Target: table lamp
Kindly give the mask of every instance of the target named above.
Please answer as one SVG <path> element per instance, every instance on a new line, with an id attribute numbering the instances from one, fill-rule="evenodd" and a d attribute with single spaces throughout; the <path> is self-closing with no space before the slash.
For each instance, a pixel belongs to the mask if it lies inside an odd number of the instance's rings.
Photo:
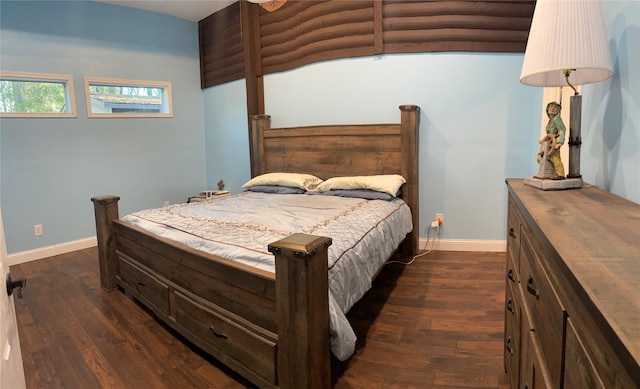
<path id="1" fill-rule="evenodd" d="M 575 94 L 570 99 L 570 121 L 568 138 L 569 150 L 569 169 L 566 178 L 558 177 L 548 178 L 540 174 L 525 180 L 525 184 L 544 190 L 580 188 L 583 184 L 580 167 L 581 127 L 582 97 L 574 86 L 598 82 L 610 78 L 613 74 L 612 62 L 599 3 L 595 0 L 537 0 L 524 57 L 520 81 L 524 85 L 547 87 L 561 87 L 567 85 L 573 89 Z M 540 164 L 549 163 L 547 155 L 543 155 Z"/>

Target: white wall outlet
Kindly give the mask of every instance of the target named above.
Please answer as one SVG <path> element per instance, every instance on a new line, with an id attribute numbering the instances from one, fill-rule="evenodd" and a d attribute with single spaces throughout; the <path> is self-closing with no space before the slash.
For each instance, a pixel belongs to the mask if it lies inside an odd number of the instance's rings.
<path id="1" fill-rule="evenodd" d="M 444 220 L 443 213 L 437 213 L 435 214 L 435 218 L 434 220 L 438 222 L 439 225 L 442 225 Z"/>
<path id="2" fill-rule="evenodd" d="M 34 225 L 34 236 L 42 236 L 43 234 L 43 228 L 41 224 L 36 224 L 38 225 Z"/>

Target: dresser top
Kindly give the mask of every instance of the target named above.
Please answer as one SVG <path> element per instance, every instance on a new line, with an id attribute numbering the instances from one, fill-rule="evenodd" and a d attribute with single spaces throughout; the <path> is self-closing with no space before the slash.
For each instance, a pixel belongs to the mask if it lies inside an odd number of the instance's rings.
<path id="1" fill-rule="evenodd" d="M 581 288 L 601 313 L 614 332 L 636 361 L 640 361 L 640 205 L 588 184 L 579 189 L 545 191 L 524 185 L 523 180 L 507 179 L 509 190 L 541 230 L 565 264 L 568 278 L 574 282 L 573 288 Z"/>

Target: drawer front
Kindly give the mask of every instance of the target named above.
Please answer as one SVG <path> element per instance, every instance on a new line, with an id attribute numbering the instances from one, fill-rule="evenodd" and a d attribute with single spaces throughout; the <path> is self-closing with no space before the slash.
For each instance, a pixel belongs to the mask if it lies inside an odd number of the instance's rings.
<path id="1" fill-rule="evenodd" d="M 535 331 L 529 331 L 527 337 L 528 347 L 528 353 L 525 359 L 523 387 L 527 389 L 549 389 L 560 388 L 560 386 L 553 384 L 548 370 L 545 365 L 539 340 Z"/>
<path id="2" fill-rule="evenodd" d="M 520 282 L 520 278 L 519 272 L 515 264 L 515 261 L 511 254 L 507 252 L 506 276 L 506 282 L 515 288 Z"/>
<path id="3" fill-rule="evenodd" d="M 520 332 L 521 300 L 522 298 L 519 289 L 518 273 L 515 271 L 513 262 L 509 255 L 507 255 L 506 289 L 505 296 L 505 333 L 511 335 L 513 339 L 512 344 L 514 344 L 516 351 L 519 351 L 520 339 Z M 508 333 L 509 329 L 513 331 L 513 333 Z M 517 356 L 517 352 L 513 353 Z"/>
<path id="4" fill-rule="evenodd" d="M 267 381 L 276 384 L 276 353 L 275 334 L 273 334 L 273 340 L 267 339 L 252 330 L 252 325 L 226 311 L 221 308 L 199 304 L 183 294 L 175 292 L 175 321 L 200 339 L 213 350 L 205 350 L 210 352 L 224 363 L 229 364 L 225 358 L 229 358 L 253 371 Z"/>
<path id="5" fill-rule="evenodd" d="M 519 264 L 520 260 L 519 256 L 520 250 L 520 231 L 521 221 L 517 212 L 513 199 L 510 196 L 508 201 L 507 234 L 507 251 L 512 257 L 516 266 L 516 270 L 519 270 Z"/>
<path id="6" fill-rule="evenodd" d="M 571 318 L 567 318 L 567 328 L 565 354 L 565 365 L 564 388 L 569 389 L 580 389 L 584 388 L 597 389 L 604 389 L 605 387 L 596 371 L 592 362 L 588 355 L 582 342 L 578 336 L 572 323 Z"/>
<path id="7" fill-rule="evenodd" d="M 505 363 L 511 384 L 511 387 L 516 387 L 519 380 L 519 374 L 520 368 L 519 364 L 520 358 L 520 315 L 519 304 L 514 294 L 514 289 L 511 282 L 507 281 L 506 285 L 505 304 L 505 348 L 504 355 Z"/>
<path id="8" fill-rule="evenodd" d="M 169 315 L 169 287 L 160 281 L 148 272 L 124 258 L 120 256 L 119 261 L 119 278 L 125 288 L 129 290 L 136 298 L 142 301 L 147 305 L 151 305 L 150 308 L 155 308 L 166 315 Z"/>
<path id="9" fill-rule="evenodd" d="M 532 327 L 540 341 L 542 352 L 551 376 L 554 387 L 560 387 L 564 338 L 564 330 L 565 312 L 554 290 L 548 277 L 532 247 L 527 236 L 522 229 L 521 244 L 521 264 L 520 279 L 525 302 L 529 309 Z"/>

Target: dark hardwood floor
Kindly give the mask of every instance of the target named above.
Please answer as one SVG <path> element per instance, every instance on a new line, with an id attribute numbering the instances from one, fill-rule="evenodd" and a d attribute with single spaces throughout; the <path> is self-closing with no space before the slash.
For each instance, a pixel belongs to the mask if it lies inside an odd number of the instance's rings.
<path id="1" fill-rule="evenodd" d="M 388 264 L 375 281 L 373 287 L 348 315 L 358 336 L 357 352 L 346 362 L 332 361 L 332 379 L 334 388 L 468 388 L 508 388 L 503 366 L 504 253 L 440 252 L 434 251 L 408 265 Z M 106 293 L 99 286 L 97 250 L 92 248 L 10 267 L 13 277 L 25 276 L 29 280 L 23 299 L 15 299 L 27 388 L 252 388 L 247 381 L 190 345 L 157 320 L 129 296 L 119 292 Z"/>

